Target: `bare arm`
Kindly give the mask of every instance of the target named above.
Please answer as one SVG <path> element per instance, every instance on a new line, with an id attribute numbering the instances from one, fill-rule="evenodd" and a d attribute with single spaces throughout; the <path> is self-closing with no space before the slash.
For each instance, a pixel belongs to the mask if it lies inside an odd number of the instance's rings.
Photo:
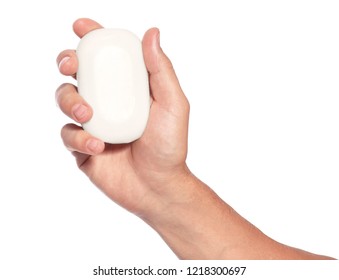
<path id="1" fill-rule="evenodd" d="M 165 202 L 159 202 L 163 207 L 162 211 L 152 212 L 147 216 L 141 217 L 147 222 L 161 235 L 166 242 L 177 255 L 180 259 L 306 259 L 331 259 L 327 257 L 314 254 L 278 243 L 267 236 L 254 226 L 242 217 L 219 197 L 205 184 L 193 175 L 191 173 L 186 179 L 182 179 L 178 182 L 173 182 L 174 186 L 169 189 L 181 188 L 186 190 L 183 195 L 180 193 L 167 194 L 163 197 Z"/>
<path id="2" fill-rule="evenodd" d="M 184 259 L 322 259 L 326 258 L 283 245 L 271 239 L 239 215 L 207 186 L 192 174 L 186 165 L 189 104 L 180 86 L 170 61 L 160 47 L 159 29 L 153 28 L 146 32 L 143 41 L 143 53 L 146 66 L 149 73 L 152 102 L 149 119 L 145 132 L 141 138 L 129 144 L 109 145 L 95 138 L 74 124 L 68 124 L 63 127 L 61 134 L 66 147 L 72 152 L 79 167 L 99 189 L 118 204 L 141 218 L 158 232 L 179 258 Z M 71 84 L 63 84 L 57 89 L 56 98 L 61 110 L 72 119 L 80 124 L 89 120 L 93 113 L 91 107 L 77 93 L 76 87 Z M 63 75 L 76 76 L 78 64 L 74 50 L 67 50 L 60 53 L 57 59 L 60 71 Z M 101 28 L 100 24 L 88 19 L 80 19 L 74 23 L 74 31 L 80 38 L 93 29 Z"/>

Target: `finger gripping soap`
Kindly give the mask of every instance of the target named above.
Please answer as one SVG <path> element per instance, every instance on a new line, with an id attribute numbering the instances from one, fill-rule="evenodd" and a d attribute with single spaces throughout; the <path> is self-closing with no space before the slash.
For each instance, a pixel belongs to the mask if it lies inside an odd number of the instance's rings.
<path id="1" fill-rule="evenodd" d="M 141 42 L 134 34 L 126 30 L 120 29 L 98 29 L 90 32 L 83 37 L 80 42 L 76 51 L 78 59 L 78 68 L 77 77 L 79 94 L 89 103 L 93 110 L 93 116 L 89 121 L 83 124 L 83 128 L 94 136 L 108 143 L 129 143 L 141 137 L 146 126 L 148 118 L 150 106 L 150 101 L 148 76 L 143 57 Z"/>

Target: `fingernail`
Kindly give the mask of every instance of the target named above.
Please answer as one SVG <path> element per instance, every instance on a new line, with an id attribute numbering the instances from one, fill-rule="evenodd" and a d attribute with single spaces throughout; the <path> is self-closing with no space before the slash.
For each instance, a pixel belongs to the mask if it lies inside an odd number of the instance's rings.
<path id="1" fill-rule="evenodd" d="M 62 66 L 63 65 L 69 61 L 71 59 L 69 58 L 71 57 L 67 56 L 65 57 L 60 61 L 58 66 L 59 68 L 59 70 Z"/>
<path id="2" fill-rule="evenodd" d="M 87 115 L 88 109 L 85 105 L 81 104 L 77 104 L 73 106 L 72 110 L 73 114 L 75 117 L 77 121 L 81 122 Z"/>
<path id="3" fill-rule="evenodd" d="M 87 140 L 86 146 L 91 152 L 96 153 L 100 151 L 101 149 L 102 144 L 101 141 L 94 139 L 91 139 Z"/>

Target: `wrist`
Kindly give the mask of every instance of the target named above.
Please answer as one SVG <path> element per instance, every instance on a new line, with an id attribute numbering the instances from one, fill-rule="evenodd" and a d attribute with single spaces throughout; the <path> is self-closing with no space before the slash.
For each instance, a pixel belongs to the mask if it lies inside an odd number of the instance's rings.
<path id="1" fill-rule="evenodd" d="M 219 258 L 223 251 L 224 237 L 224 228 L 227 223 L 221 209 L 226 206 L 223 201 L 205 184 L 202 182 L 190 172 L 182 176 L 178 176 L 175 180 L 171 180 L 169 185 L 162 189 L 160 194 L 150 210 L 140 217 L 154 229 L 155 229 L 179 258 L 186 259 L 198 259 Z M 214 235 L 213 239 L 209 238 Z"/>
<path id="2" fill-rule="evenodd" d="M 178 205 L 187 205 L 192 200 L 192 196 L 194 183 L 197 179 L 190 171 L 186 164 L 184 165 L 173 170 L 167 174 L 161 176 L 160 175 L 161 179 L 157 178 L 156 182 L 153 183 L 151 187 L 149 187 L 149 191 L 147 195 L 147 203 L 144 204 L 145 206 L 139 214 L 137 215 L 148 223 L 156 223 L 156 221 L 164 218 L 170 209 Z"/>

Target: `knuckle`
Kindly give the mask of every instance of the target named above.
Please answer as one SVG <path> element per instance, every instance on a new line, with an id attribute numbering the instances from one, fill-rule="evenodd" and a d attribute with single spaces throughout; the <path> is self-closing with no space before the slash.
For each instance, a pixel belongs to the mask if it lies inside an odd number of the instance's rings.
<path id="1" fill-rule="evenodd" d="M 64 83 L 62 84 L 56 89 L 55 96 L 56 101 L 59 105 L 59 101 L 61 97 L 64 92 L 64 90 L 67 85 L 67 83 Z"/>
<path id="2" fill-rule="evenodd" d="M 72 98 L 70 98 L 69 93 L 71 93 L 74 88 L 74 86 L 70 84 L 66 83 L 65 83 L 58 87 L 55 95 L 56 101 L 60 108 L 64 111 L 69 111 L 71 106 L 72 106 Z"/>
<path id="3" fill-rule="evenodd" d="M 86 146 L 86 142 L 87 138 L 85 136 L 83 132 L 79 127 L 74 124 L 70 123 L 63 126 L 61 130 L 61 137 L 66 148 L 71 151 L 81 151 L 85 150 Z"/>
<path id="4" fill-rule="evenodd" d="M 189 113 L 190 109 L 190 104 L 187 98 L 184 96 L 182 103 L 182 110 L 187 113 Z"/>
<path id="5" fill-rule="evenodd" d="M 188 111 L 189 113 L 190 109 L 190 104 L 187 98 L 185 100 L 185 104 L 184 102 L 186 111 Z"/>
<path id="6" fill-rule="evenodd" d="M 69 124 L 65 124 L 61 129 L 60 131 L 60 135 L 64 143 L 65 143 L 66 139 L 69 129 Z"/>

